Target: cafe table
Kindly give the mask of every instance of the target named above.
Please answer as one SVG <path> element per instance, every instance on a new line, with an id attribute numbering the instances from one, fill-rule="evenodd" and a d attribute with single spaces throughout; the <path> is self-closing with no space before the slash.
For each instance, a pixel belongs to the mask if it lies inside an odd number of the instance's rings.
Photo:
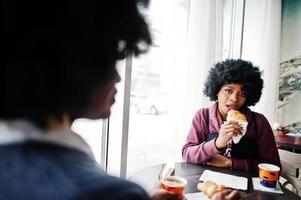
<path id="1" fill-rule="evenodd" d="M 286 199 L 291 200 L 300 200 L 300 197 L 294 193 L 288 190 L 281 185 L 280 186 L 284 194 L 268 193 L 269 192 L 258 191 L 253 189 L 252 177 L 256 177 L 256 174 L 253 174 L 241 171 L 221 168 L 214 167 L 202 165 L 192 164 L 183 162 L 175 163 L 175 175 L 180 176 L 187 179 L 188 183 L 185 187 L 185 193 L 192 193 L 197 192 L 197 186 L 200 177 L 205 170 L 210 170 L 237 176 L 240 176 L 248 178 L 248 189 L 242 192 L 243 199 L 266 200 L 264 199 L 271 200 L 282 200 Z M 163 164 L 160 164 L 152 166 L 148 167 L 139 171 L 130 177 L 129 176 L 129 180 L 137 183 L 143 187 L 149 192 L 158 182 L 158 176 L 162 168 Z"/>
<path id="2" fill-rule="evenodd" d="M 275 140 L 277 145 L 283 148 L 292 150 L 292 152 L 297 152 L 295 153 L 301 152 L 301 137 L 297 137 L 284 134 L 276 134 L 275 136 Z"/>

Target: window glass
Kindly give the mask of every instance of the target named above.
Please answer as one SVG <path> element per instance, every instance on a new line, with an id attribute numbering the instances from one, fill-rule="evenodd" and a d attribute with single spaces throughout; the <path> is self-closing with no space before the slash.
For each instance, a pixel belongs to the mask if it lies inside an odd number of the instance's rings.
<path id="1" fill-rule="evenodd" d="M 97 162 L 100 163 L 101 159 L 101 155 L 102 141 L 102 130 L 103 120 L 99 119 L 99 120 L 80 119 L 76 119 L 70 128 L 76 133 L 80 135 L 88 144 L 91 148 Z"/>
<path id="2" fill-rule="evenodd" d="M 174 118 L 176 115 L 177 107 L 176 103 L 177 99 L 185 97 L 178 96 L 173 84 L 181 74 L 181 68 L 183 68 L 186 36 L 188 8 L 189 3 L 188 0 L 152 0 L 149 9 L 146 14 L 150 24 L 154 42 L 153 46 L 147 54 L 133 59 L 130 107 L 129 130 L 127 170 L 128 177 L 135 172 L 150 165 L 158 163 L 181 160 L 181 148 L 184 142 L 184 139 L 187 133 L 178 131 L 178 127 Z"/>

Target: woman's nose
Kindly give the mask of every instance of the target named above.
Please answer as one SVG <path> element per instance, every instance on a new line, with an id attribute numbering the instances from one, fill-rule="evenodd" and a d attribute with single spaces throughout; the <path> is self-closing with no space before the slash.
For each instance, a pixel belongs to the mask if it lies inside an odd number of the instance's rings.
<path id="1" fill-rule="evenodd" d="M 237 102 L 238 98 L 236 93 L 235 95 L 234 93 L 230 96 L 230 100 L 233 102 Z"/>

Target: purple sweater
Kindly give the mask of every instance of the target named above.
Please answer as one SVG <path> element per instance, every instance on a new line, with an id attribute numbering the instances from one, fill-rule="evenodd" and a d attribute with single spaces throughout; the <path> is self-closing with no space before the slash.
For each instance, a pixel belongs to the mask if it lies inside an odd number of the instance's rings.
<path id="1" fill-rule="evenodd" d="M 209 131 L 206 122 L 206 109 L 202 109 L 198 110 L 194 117 L 192 122 L 192 126 L 190 130 L 185 144 L 182 149 L 182 154 L 184 161 L 192 163 L 201 163 L 205 162 L 211 158 L 215 155 L 219 153 L 215 145 L 214 140 L 207 142 L 206 139 L 206 134 L 209 132 L 219 132 L 221 126 L 223 122 L 221 115 L 218 109 L 217 103 L 209 108 Z M 244 136 L 250 137 L 256 140 L 258 151 L 258 159 L 240 159 L 232 157 L 232 169 L 234 169 L 252 172 L 258 172 L 258 163 L 269 163 L 274 164 L 281 167 L 279 156 L 275 141 L 272 130 L 267 119 L 261 114 L 254 112 L 257 126 L 257 131 L 255 123 L 251 116 L 252 116 L 252 111 L 248 108 L 242 111 L 247 117 L 248 123 L 247 131 Z"/>

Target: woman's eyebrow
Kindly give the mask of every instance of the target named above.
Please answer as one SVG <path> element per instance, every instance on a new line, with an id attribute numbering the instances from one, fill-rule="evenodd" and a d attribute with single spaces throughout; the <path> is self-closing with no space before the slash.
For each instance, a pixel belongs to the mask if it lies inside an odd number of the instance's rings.
<path id="1" fill-rule="evenodd" d="M 224 85 L 226 86 L 222 86 L 225 88 L 226 87 L 232 89 L 235 87 Z"/>
<path id="2" fill-rule="evenodd" d="M 230 86 L 226 86 L 226 85 L 222 87 L 225 89 L 232 89 L 232 91 L 235 87 Z M 241 92 L 245 92 L 241 87 L 240 90 Z"/>

